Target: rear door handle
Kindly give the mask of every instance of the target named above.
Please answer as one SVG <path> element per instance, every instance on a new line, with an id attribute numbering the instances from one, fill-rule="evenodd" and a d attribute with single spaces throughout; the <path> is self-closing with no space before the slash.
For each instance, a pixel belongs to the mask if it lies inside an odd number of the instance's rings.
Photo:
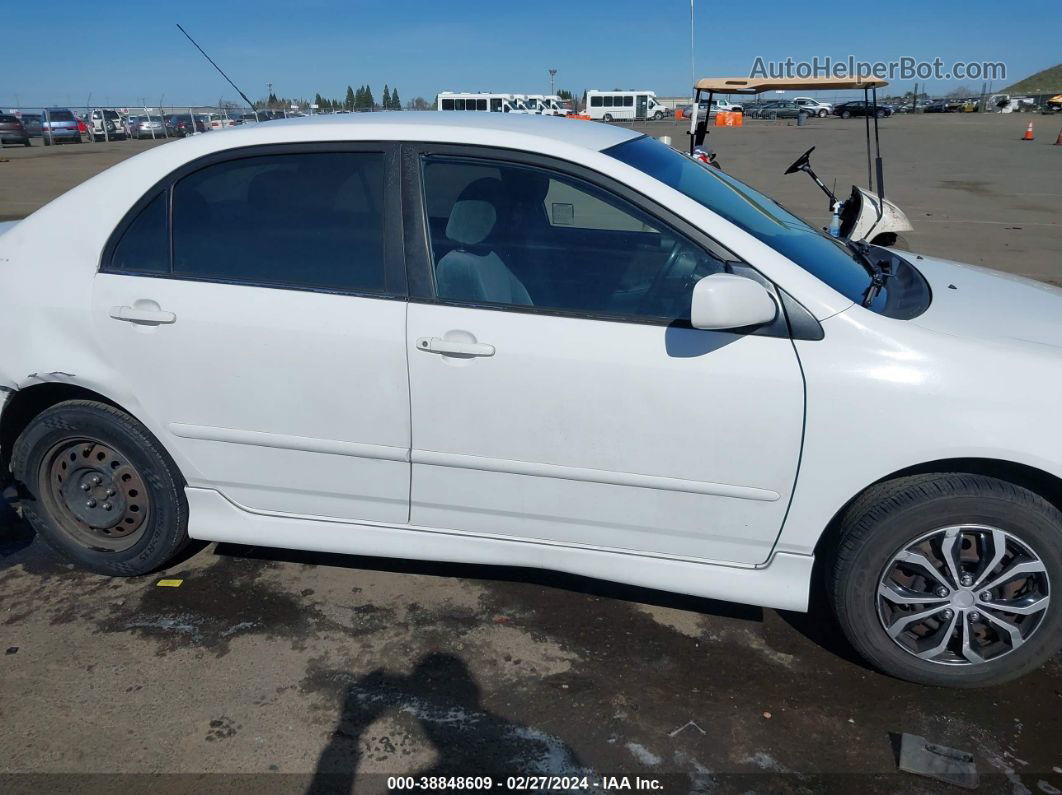
<path id="1" fill-rule="evenodd" d="M 488 344 L 456 341 L 435 337 L 422 337 L 417 340 L 417 348 L 423 351 L 440 354 L 473 357 L 489 357 L 495 355 L 495 346 Z"/>
<path id="2" fill-rule="evenodd" d="M 127 306 L 117 306 L 111 308 L 109 313 L 111 318 L 118 320 L 149 325 L 171 324 L 176 321 L 176 315 L 171 312 L 155 309 L 150 309 Z"/>

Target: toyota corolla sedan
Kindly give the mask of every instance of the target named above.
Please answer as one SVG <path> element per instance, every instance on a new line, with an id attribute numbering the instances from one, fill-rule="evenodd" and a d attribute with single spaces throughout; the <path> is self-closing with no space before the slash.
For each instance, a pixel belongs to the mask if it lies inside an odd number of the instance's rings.
<path id="1" fill-rule="evenodd" d="M 528 115 L 424 113 L 327 116 L 249 126 L 152 149 L 82 184 L 0 234 L 0 470 L 12 478 L 22 513 L 44 541 L 80 566 L 109 575 L 139 575 L 165 566 L 191 538 L 363 555 L 538 567 L 701 596 L 803 612 L 821 576 L 841 627 L 856 649 L 885 672 L 917 682 L 957 686 L 991 685 L 1031 671 L 1057 651 L 1062 635 L 1062 606 L 1051 600 L 1062 574 L 1062 426 L 1057 412 L 1062 375 L 1062 294 L 1053 287 L 984 269 L 830 238 L 738 180 L 629 129 Z"/>

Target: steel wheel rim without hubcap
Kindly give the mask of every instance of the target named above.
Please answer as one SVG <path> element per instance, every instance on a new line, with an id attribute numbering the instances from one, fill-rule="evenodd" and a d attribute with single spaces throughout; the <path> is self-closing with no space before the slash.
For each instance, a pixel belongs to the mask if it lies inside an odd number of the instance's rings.
<path id="1" fill-rule="evenodd" d="M 44 497 L 52 515 L 62 530 L 84 546 L 112 552 L 127 549 L 139 541 L 147 524 L 150 513 L 150 503 L 142 476 L 124 455 L 108 445 L 92 438 L 65 439 L 54 445 L 43 460 L 41 474 Z"/>
<path id="2" fill-rule="evenodd" d="M 978 665 L 993 661 L 1023 646 L 1043 622 L 1050 599 L 1048 574 L 1042 561 L 1028 545 L 1002 529 L 984 525 L 970 524 L 940 528 L 924 535 L 899 550 L 886 565 L 879 580 L 876 597 L 878 614 L 887 635 L 902 649 L 920 659 L 939 664 L 958 666 Z"/>

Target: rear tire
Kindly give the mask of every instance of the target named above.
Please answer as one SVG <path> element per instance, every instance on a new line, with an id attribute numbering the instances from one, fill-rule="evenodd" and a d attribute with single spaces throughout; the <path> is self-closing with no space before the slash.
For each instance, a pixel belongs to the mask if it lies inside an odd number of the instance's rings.
<path id="1" fill-rule="evenodd" d="M 844 110 L 841 114 L 841 118 L 846 119 L 850 119 L 852 115 L 850 111 L 846 110 Z"/>
<path id="2" fill-rule="evenodd" d="M 613 116 L 610 114 L 604 114 L 603 119 L 603 121 L 607 123 L 611 123 L 613 120 Z"/>
<path id="3" fill-rule="evenodd" d="M 188 543 L 186 502 L 183 477 L 168 454 L 144 426 L 116 407 L 94 401 L 78 400 L 56 404 L 30 421 L 13 446 L 12 471 L 20 485 L 20 503 L 24 517 L 52 549 L 81 567 L 106 575 L 133 576 L 145 574 L 164 566 Z"/>
<path id="4" fill-rule="evenodd" d="M 938 473 L 899 478 L 874 486 L 852 503 L 841 519 L 841 535 L 829 569 L 829 592 L 838 619 L 851 644 L 871 663 L 887 674 L 922 684 L 957 687 L 977 687 L 1001 684 L 1036 669 L 1057 651 L 1062 641 L 1062 606 L 1050 603 L 1049 587 L 1062 582 L 1062 512 L 1038 495 L 1005 481 L 981 475 Z M 1035 573 L 1006 576 L 1012 565 L 1039 566 Z M 1026 606 L 1039 599 L 1042 607 L 1031 610 Z M 997 548 L 1011 557 L 995 558 Z M 909 617 L 933 614 L 916 622 Z M 935 572 L 919 563 L 919 555 Z"/>

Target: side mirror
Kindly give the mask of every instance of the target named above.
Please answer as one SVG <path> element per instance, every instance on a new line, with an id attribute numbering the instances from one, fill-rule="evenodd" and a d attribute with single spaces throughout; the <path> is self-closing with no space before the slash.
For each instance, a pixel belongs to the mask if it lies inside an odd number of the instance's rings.
<path id="1" fill-rule="evenodd" d="M 774 320 L 777 313 L 777 307 L 773 298 L 761 284 L 751 278 L 725 273 L 717 273 L 702 278 L 694 285 L 691 310 L 691 323 L 694 328 L 709 330 L 731 330 L 763 325 Z"/>

